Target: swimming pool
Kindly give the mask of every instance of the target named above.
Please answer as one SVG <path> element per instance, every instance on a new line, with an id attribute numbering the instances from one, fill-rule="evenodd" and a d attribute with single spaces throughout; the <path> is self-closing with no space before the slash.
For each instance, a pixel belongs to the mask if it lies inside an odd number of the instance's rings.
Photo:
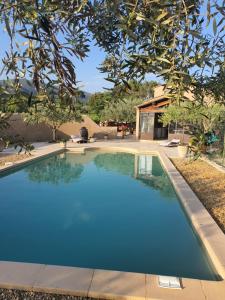
<path id="1" fill-rule="evenodd" d="M 32 163 L 17 170 L 5 173 L 0 177 L 0 236 L 1 240 L 0 255 L 0 260 L 49 264 L 135 272 L 195 278 L 201 279 L 216 280 L 215 272 L 179 201 L 167 176 L 160 163 L 158 157 L 141 154 L 137 155 L 125 153 L 107 153 L 95 151 L 89 151 L 84 154 L 64 153 L 52 156 Z"/>

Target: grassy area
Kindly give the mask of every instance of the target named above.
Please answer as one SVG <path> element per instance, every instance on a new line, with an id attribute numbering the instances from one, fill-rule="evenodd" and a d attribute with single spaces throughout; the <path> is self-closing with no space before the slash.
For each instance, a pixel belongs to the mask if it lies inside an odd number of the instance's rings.
<path id="1" fill-rule="evenodd" d="M 4 166 L 8 163 L 10 162 L 14 162 L 24 159 L 28 157 L 28 154 L 15 154 L 5 155 L 4 153 L 0 153 L 0 166 Z"/>
<path id="2" fill-rule="evenodd" d="M 195 161 L 188 163 L 185 160 L 176 158 L 178 159 L 172 159 L 172 161 L 176 167 L 180 172 L 189 184 L 200 200 L 207 209 L 212 216 L 225 234 L 225 174 L 219 171 L 204 161 L 200 160 Z"/>

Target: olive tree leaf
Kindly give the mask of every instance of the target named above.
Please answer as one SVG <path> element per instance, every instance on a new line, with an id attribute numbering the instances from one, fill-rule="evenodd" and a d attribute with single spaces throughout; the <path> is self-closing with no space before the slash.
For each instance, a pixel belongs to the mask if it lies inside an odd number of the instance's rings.
<path id="1" fill-rule="evenodd" d="M 167 11 L 163 11 L 156 19 L 158 21 L 159 21 L 167 15 L 169 13 Z"/>
<path id="2" fill-rule="evenodd" d="M 5 21 L 6 29 L 11 39 L 12 39 L 12 34 L 10 26 L 9 19 L 6 15 L 5 17 Z"/>
<path id="3" fill-rule="evenodd" d="M 156 57 L 157 60 L 171 64 L 171 62 L 169 60 L 162 57 Z"/>
<path id="4" fill-rule="evenodd" d="M 213 30 L 215 36 L 217 32 L 217 25 L 216 18 L 214 18 L 213 21 Z"/>

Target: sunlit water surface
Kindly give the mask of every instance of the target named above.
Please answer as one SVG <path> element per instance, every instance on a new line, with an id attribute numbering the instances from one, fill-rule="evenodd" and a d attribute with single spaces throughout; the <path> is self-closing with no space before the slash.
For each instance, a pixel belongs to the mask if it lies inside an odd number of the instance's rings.
<path id="1" fill-rule="evenodd" d="M 0 260 L 50 264 L 125 271 L 197 278 L 215 280 L 215 276 L 211 266 L 184 212 L 167 176 L 162 168 L 158 158 L 146 155 L 137 155 L 122 153 L 105 153 L 90 151 L 85 154 L 64 153 L 35 162 L 17 171 L 8 173 L 0 178 Z"/>

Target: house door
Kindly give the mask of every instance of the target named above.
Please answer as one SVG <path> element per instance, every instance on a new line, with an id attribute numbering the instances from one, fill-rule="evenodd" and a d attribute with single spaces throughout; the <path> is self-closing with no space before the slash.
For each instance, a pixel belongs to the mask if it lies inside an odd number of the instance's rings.
<path id="1" fill-rule="evenodd" d="M 158 140 L 163 139 L 168 139 L 168 126 L 163 126 L 163 124 L 160 119 L 160 118 L 162 115 L 162 113 L 157 113 L 155 114 L 154 127 L 154 139 Z"/>

